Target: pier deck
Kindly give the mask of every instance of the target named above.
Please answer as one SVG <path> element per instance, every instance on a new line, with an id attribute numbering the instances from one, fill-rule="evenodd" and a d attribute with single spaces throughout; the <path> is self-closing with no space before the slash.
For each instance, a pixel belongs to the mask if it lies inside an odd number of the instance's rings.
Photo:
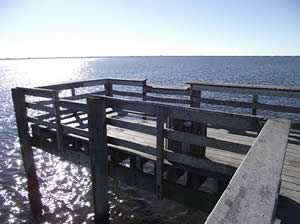
<path id="1" fill-rule="evenodd" d="M 279 208 L 277 212 L 283 223 L 299 223 L 300 219 L 300 214 L 295 211 L 300 210 L 300 130 L 295 130 L 291 129 L 289 136 L 289 141 L 287 147 L 285 159 L 281 177 L 282 181 L 280 189 L 280 196 L 278 204 Z M 230 131 L 222 128 L 214 127 L 207 127 L 207 136 L 210 137 L 223 140 L 230 140 L 231 142 L 248 145 L 250 147 L 254 142 L 257 136 L 255 132 L 248 131 L 246 132 L 238 132 L 235 130 Z M 108 136 L 110 136 L 134 142 L 153 147 L 156 145 L 156 140 L 155 136 L 140 133 L 135 131 L 109 126 L 108 129 Z M 206 157 L 212 161 L 223 164 L 229 165 L 238 168 L 245 156 L 237 153 L 220 150 L 210 147 L 206 147 Z M 150 119 L 145 116 L 125 115 L 120 115 L 117 113 L 111 113 L 111 117 L 115 117 L 121 120 L 155 127 L 156 121 L 150 118 Z M 63 124 L 67 124 L 71 127 L 84 128 L 87 124 L 87 114 L 84 113 L 79 116 L 75 116 L 71 114 L 66 119 L 62 121 Z M 154 161 L 155 157 L 144 154 L 143 155 Z"/>
<path id="2" fill-rule="evenodd" d="M 282 174 L 281 176 L 282 180 L 280 191 L 280 195 L 288 198 L 296 202 L 300 203 L 300 130 L 291 129 L 289 136 L 289 141 L 287 147 Z M 247 145 L 250 147 L 254 142 L 257 136 L 255 132 L 251 131 L 243 132 L 238 132 L 235 130 L 230 131 L 223 128 L 211 127 L 207 127 L 207 136 L 210 137 L 222 140 L 229 140 L 232 142 Z M 155 147 L 156 141 L 155 136 L 112 126 L 108 126 L 108 136 L 114 137 L 134 142 L 153 147 Z M 220 163 L 238 167 L 245 156 L 237 153 L 220 150 L 210 147 L 206 147 L 206 157 L 213 161 Z M 156 120 L 150 118 L 145 116 L 132 115 L 121 115 L 121 117 L 117 111 L 109 116 L 114 117 L 124 121 L 128 121 L 152 127 L 156 126 Z M 62 119 L 62 124 L 66 124 L 71 127 L 82 128 L 87 130 L 87 114 L 83 113 L 80 115 L 71 115 L 73 114 L 66 115 L 66 119 Z"/>
<path id="3" fill-rule="evenodd" d="M 258 109 L 279 112 L 300 113 L 300 107 L 267 104 L 259 102 L 258 94 L 299 98 L 300 89 L 264 86 L 227 86 L 196 83 L 192 83 L 190 88 L 169 88 L 148 86 L 145 80 L 125 80 L 103 79 L 83 82 L 66 83 L 38 88 L 13 88 L 13 97 L 25 171 L 28 179 L 29 197 L 33 211 L 38 213 L 42 206 L 39 197 L 38 181 L 35 172 L 32 147 L 36 147 L 74 163 L 90 168 L 92 175 L 95 223 L 108 223 L 107 175 L 156 194 L 159 199 L 168 198 L 202 210 L 209 215 L 206 224 L 225 223 L 279 223 L 278 217 L 284 223 L 298 223 L 299 219 L 300 183 L 300 139 L 299 120 L 273 119 L 256 116 Z M 253 94 L 253 102 L 242 102 L 202 98 L 201 91 L 228 91 L 234 93 Z M 250 109 L 252 115 L 200 110 L 200 103 L 212 104 L 246 108 Z M 98 86 L 102 87 L 90 92 L 76 94 L 76 89 Z M 117 90 L 113 85 L 134 87 L 134 91 Z M 71 96 L 59 96 L 59 91 L 70 91 Z M 134 98 L 134 101 L 122 98 Z"/>
<path id="4" fill-rule="evenodd" d="M 280 189 L 280 195 L 278 204 L 279 208 L 277 211 L 278 215 L 281 219 L 282 223 L 299 223 L 300 214 L 296 211 L 300 209 L 300 130 L 291 130 L 290 132 L 283 169 L 281 177 L 282 181 Z M 222 128 L 212 127 L 207 127 L 207 136 L 210 137 L 223 140 L 229 140 L 232 142 L 251 146 L 254 142 L 257 135 L 255 132 L 240 133 L 235 131 L 230 131 Z M 155 136 L 144 134 L 126 129 L 109 126 L 108 129 L 108 136 L 134 142 L 152 147 L 156 146 L 156 140 Z M 238 153 L 230 152 L 209 147 L 206 147 L 206 156 L 209 160 L 228 165 L 238 168 L 245 156 Z M 111 113 L 111 117 L 115 117 L 121 120 L 155 127 L 155 120 L 147 118 L 146 116 L 138 116 L 132 115 L 128 116 L 119 116 L 118 113 Z M 87 124 L 87 114 L 84 113 L 79 116 L 70 114 L 66 119 L 62 120 L 62 123 L 72 127 L 85 128 Z M 156 157 L 146 154 L 140 153 L 145 159 L 145 157 L 154 162 L 155 158 Z M 144 169 L 154 172 L 152 165 L 146 165 Z M 215 190 L 209 183 L 205 190 L 211 191 Z M 135 154 L 139 154 L 139 152 L 134 150 Z M 127 165 L 131 162 L 127 160 Z"/>

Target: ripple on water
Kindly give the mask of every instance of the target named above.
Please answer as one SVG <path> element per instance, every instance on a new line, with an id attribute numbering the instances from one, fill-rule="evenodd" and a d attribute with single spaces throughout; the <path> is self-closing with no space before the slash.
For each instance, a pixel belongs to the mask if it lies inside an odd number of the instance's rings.
<path id="1" fill-rule="evenodd" d="M 50 60 L 0 61 L 0 210 L 0 223 L 33 223 L 27 198 L 26 183 L 16 131 L 14 116 L 10 93 L 10 89 L 17 86 L 36 86 L 58 82 L 100 78 L 112 74 L 116 77 L 123 78 L 148 78 L 149 83 L 175 85 L 181 86 L 185 82 L 193 80 L 204 80 L 260 84 L 269 84 L 299 86 L 300 82 L 300 57 L 174 57 L 153 57 L 147 58 L 136 57 L 132 58 L 115 58 L 95 60 Z M 45 209 L 43 219 L 44 223 L 92 223 L 93 217 L 91 202 L 92 201 L 90 175 L 88 169 L 80 168 L 37 150 L 35 153 L 35 157 Z M 166 200 L 159 201 L 153 196 L 144 191 L 129 187 L 116 181 L 109 180 L 109 198 L 111 218 L 114 223 L 195 223 L 195 219 L 199 223 L 207 216 L 200 212 Z M 294 105 L 300 105 L 298 100 Z"/>

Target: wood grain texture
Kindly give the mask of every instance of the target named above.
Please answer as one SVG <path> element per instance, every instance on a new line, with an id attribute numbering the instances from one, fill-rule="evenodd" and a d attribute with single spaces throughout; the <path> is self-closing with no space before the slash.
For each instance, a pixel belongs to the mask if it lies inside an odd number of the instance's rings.
<path id="1" fill-rule="evenodd" d="M 269 119 L 255 141 L 249 152 L 241 164 L 212 212 L 207 219 L 206 224 L 218 224 L 253 223 L 273 223 L 277 200 L 277 196 L 279 192 L 281 176 L 288 139 L 290 124 L 289 120 Z"/>

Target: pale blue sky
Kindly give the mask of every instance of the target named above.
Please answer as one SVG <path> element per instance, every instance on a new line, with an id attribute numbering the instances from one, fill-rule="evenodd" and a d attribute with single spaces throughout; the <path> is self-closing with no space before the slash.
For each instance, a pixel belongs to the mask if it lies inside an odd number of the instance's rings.
<path id="1" fill-rule="evenodd" d="M 84 0 L 80 1 L 72 0 L 0 0 L 0 57 L 54 56 L 111 55 L 300 55 L 300 1 L 294 0 L 183 0 L 166 1 L 162 0 L 106 0 Z"/>

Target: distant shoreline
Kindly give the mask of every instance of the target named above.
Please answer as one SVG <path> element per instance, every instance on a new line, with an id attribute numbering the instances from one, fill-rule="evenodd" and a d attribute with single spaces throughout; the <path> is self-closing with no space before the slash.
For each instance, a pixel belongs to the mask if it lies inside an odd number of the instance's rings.
<path id="1" fill-rule="evenodd" d="M 262 56 L 248 55 L 167 55 L 147 56 L 140 56 L 136 55 L 138 56 L 73 56 L 53 57 L 25 57 L 5 58 L 0 58 L 0 60 L 27 60 L 54 59 L 89 59 L 108 58 L 121 58 L 140 57 L 300 57 L 300 55 L 273 55 L 275 56 L 269 55 Z"/>

